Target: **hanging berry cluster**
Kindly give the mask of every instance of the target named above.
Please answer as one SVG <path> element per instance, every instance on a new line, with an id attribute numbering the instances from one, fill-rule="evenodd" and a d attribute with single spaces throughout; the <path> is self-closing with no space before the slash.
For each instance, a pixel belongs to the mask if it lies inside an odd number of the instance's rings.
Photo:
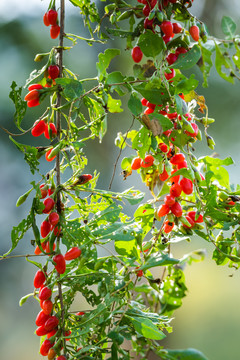
<path id="1" fill-rule="evenodd" d="M 101 19 L 94 2 L 70 0 L 73 5 L 79 8 L 91 35 L 89 39 L 77 35 L 64 33 L 65 0 L 60 0 L 60 25 L 55 0 L 50 0 L 49 7 L 43 18 L 44 24 L 49 27 L 52 40 L 59 36 L 59 46 L 54 46 L 50 52 L 36 55 L 35 62 L 47 60 L 41 70 L 32 73 L 26 84 L 28 91 L 23 102 L 20 91 L 12 84 L 11 97 L 15 103 L 18 119 L 15 123 L 20 131 L 24 132 L 21 127 L 22 114 L 29 108 L 40 106 L 45 98 L 49 99 L 48 107 L 29 130 L 37 142 L 43 134 L 50 145 L 33 147 L 19 143 L 10 137 L 13 142 L 23 153 L 32 173 L 38 172 L 40 180 L 31 182 L 32 188 L 18 199 L 17 206 L 22 204 L 31 192 L 35 192 L 30 213 L 12 232 L 12 247 L 5 257 L 13 250 L 26 232 L 32 228 L 34 237 L 34 256 L 46 260 L 44 264 L 29 260 L 38 267 L 33 283 L 35 290 L 19 302 L 24 303 L 32 294 L 38 301 L 41 309 L 36 319 L 36 335 L 41 337 L 40 354 L 54 360 L 96 359 L 129 360 L 132 356 L 132 351 L 125 347 L 125 342 L 131 340 L 136 354 L 146 357 L 153 352 L 164 360 L 176 358 L 206 359 L 200 352 L 193 350 L 165 350 L 159 343 L 171 329 L 172 312 L 181 305 L 186 293 L 183 270 L 185 264 L 190 264 L 195 257 L 190 253 L 179 259 L 172 258 L 171 249 L 173 241 L 184 241 L 194 234 L 214 245 L 213 257 L 218 264 L 227 263 L 236 269 L 240 264 L 238 242 L 240 237 L 239 216 L 239 190 L 231 187 L 225 166 L 232 164 L 230 157 L 224 160 L 209 156 L 198 159 L 194 154 L 194 145 L 204 134 L 209 148 L 213 150 L 214 142 L 207 129 L 214 120 L 209 119 L 204 97 L 196 93 L 198 83 L 193 74 L 188 78 L 182 72 L 198 64 L 203 73 L 205 86 L 211 66 L 211 52 L 205 44 L 207 37 L 203 23 L 192 15 L 189 10 L 193 1 L 179 0 L 139 0 L 132 6 L 121 0 L 106 5 L 104 15 Z M 121 153 L 126 145 L 132 147 L 135 155 L 122 159 L 125 180 L 134 171 L 138 172 L 154 197 L 143 204 L 144 193 L 132 188 L 119 193 L 111 190 L 117 163 L 108 190 L 96 188 L 98 174 L 83 173 L 87 163 L 83 145 L 97 136 L 101 142 L 107 130 L 107 115 L 122 112 L 120 96 L 129 94 L 128 107 L 135 123 L 140 122 L 140 129 L 132 131 L 132 124 L 126 134 L 119 133 L 116 141 Z M 64 45 L 64 38 L 75 45 L 78 38 L 92 45 L 94 41 L 103 44 L 108 35 L 98 33 L 107 18 L 115 28 L 108 25 L 106 32 L 114 36 L 127 38 L 127 49 L 132 49 L 133 75 L 127 77 L 119 71 L 108 73 L 111 60 L 121 52 L 117 49 L 108 49 L 99 54 L 96 77 L 79 80 L 77 75 L 63 65 L 63 51 L 71 48 Z M 240 49 L 234 36 L 235 23 L 225 16 L 222 30 L 227 37 L 227 42 L 215 41 L 216 59 L 232 73 L 227 79 L 232 81 L 239 63 L 233 56 L 234 66 L 230 67 L 228 45 L 233 43 L 238 54 Z M 80 292 L 88 304 L 87 311 L 76 311 L 72 309 L 73 300 Z M 40 157 L 44 156 L 49 163 L 55 159 L 54 167 L 45 174 L 39 174 Z M 131 205 L 140 204 L 131 219 L 123 211 L 126 200 Z M 120 28 L 119 22 L 129 19 L 129 31 Z M 61 174 L 68 170 L 69 179 L 61 183 Z M 232 229 L 232 236 L 225 241 L 224 232 Z M 151 271 L 159 266 L 159 278 Z M 98 26 L 93 30 L 90 22 L 97 22 Z M 217 67 L 217 71 L 226 79 L 226 75 Z M 109 249 L 109 244 L 115 247 L 114 252 Z M 95 83 L 89 90 L 89 82 Z M 220 229 L 219 235 L 215 235 L 216 229 Z M 103 257 L 98 253 L 103 248 Z"/>
<path id="2" fill-rule="evenodd" d="M 52 39 L 56 39 L 59 36 L 60 32 L 60 27 L 58 24 L 58 12 L 54 9 L 56 8 L 51 8 L 44 14 L 43 19 L 44 25 L 48 27 L 49 26 L 51 25 L 50 30 L 50 35 Z"/>

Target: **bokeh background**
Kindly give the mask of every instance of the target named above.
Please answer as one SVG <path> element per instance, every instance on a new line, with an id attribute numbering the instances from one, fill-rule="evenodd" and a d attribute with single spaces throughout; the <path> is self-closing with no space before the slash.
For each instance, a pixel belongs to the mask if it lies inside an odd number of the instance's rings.
<path id="1" fill-rule="evenodd" d="M 176 312 L 173 322 L 174 330 L 165 345 L 170 348 L 179 348 L 194 347 L 200 349 L 211 360 L 239 360 L 240 306 L 239 272 L 225 267 L 217 267 L 211 259 L 212 248 L 202 240 L 196 239 L 189 244 L 178 244 L 173 254 L 179 256 L 194 249 L 206 248 L 208 254 L 204 262 L 187 267 L 185 272 L 188 295 L 184 300 L 182 308 Z M 48 51 L 57 42 L 50 39 L 49 30 L 43 25 L 42 17 L 48 6 L 48 0 L 0 0 L 0 125 L 14 132 L 18 132 L 13 124 L 14 108 L 8 96 L 12 80 L 16 81 L 19 86 L 23 86 L 27 77 L 36 66 L 42 66 L 33 62 L 35 54 Z M 30 299 L 20 309 L 18 302 L 22 296 L 33 291 L 32 281 L 35 271 L 34 267 L 21 258 L 0 261 L 0 339 L 1 359 L 36 360 L 42 358 L 38 355 L 39 339 L 34 334 L 35 326 L 34 321 L 39 309 L 37 302 Z M 211 127 L 210 133 L 216 140 L 216 151 L 220 157 L 232 156 L 236 164 L 229 169 L 232 184 L 239 183 L 240 167 L 239 155 L 240 151 L 239 139 L 240 127 L 240 84 L 231 85 L 221 80 L 213 70 L 210 77 L 209 88 L 197 90 L 207 98 L 209 113 L 216 121 Z M 29 203 L 23 204 L 20 208 L 15 207 L 16 199 L 28 189 L 32 176 L 20 153 L 9 139 L 7 134 L 0 129 L 0 254 L 5 253 L 9 249 L 11 229 L 27 215 Z M 114 148 L 114 139 L 119 131 L 127 131 L 132 118 L 127 113 L 111 116 L 109 123 L 109 136 L 100 144 L 93 140 L 87 151 L 89 158 L 88 172 L 93 172 L 95 168 L 101 171 L 99 187 L 107 187 L 111 178 L 114 163 L 118 153 Z M 194 0 L 193 12 L 206 23 L 211 34 L 222 37 L 220 26 L 222 15 L 232 16 L 239 26 L 240 4 L 238 0 L 227 2 L 223 0 Z M 70 52 L 65 53 L 65 62 L 82 78 L 96 76 L 96 67 L 97 55 L 106 48 L 102 45 L 89 46 L 82 41 Z M 87 36 L 78 9 L 68 3 L 67 10 L 66 31 Z M 125 51 L 125 41 L 116 44 L 112 39 L 110 46 L 121 46 L 122 54 L 113 63 L 112 70 L 119 68 L 123 73 L 130 72 L 133 64 L 129 51 Z M 145 191 L 137 177 L 132 176 L 123 183 L 118 166 L 112 189 L 120 192 L 123 188 L 133 186 L 140 187 Z M 33 249 L 30 244 L 31 234 L 27 234 L 13 254 L 32 253 Z M 35 110 L 29 110 L 23 123 L 23 127 L 28 128 L 37 118 Z M 29 135 L 16 139 L 21 142 L 31 144 L 33 140 Z M 205 142 L 199 149 L 198 154 L 210 153 Z M 42 171 L 47 171 L 49 165 L 43 163 Z M 196 66 L 195 70 L 201 83 L 201 75 Z M 34 145 L 42 145 L 45 141 L 37 140 Z M 102 1 L 99 6 L 106 5 Z"/>

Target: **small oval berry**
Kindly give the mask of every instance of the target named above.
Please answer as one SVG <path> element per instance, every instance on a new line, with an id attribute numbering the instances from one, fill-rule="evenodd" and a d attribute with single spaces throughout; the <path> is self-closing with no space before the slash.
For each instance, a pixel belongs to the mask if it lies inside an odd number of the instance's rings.
<path id="1" fill-rule="evenodd" d="M 160 143 L 158 146 L 158 147 L 162 152 L 167 153 L 168 151 L 168 146 L 164 143 Z"/>
<path id="2" fill-rule="evenodd" d="M 47 356 L 49 349 L 55 345 L 52 343 L 47 339 L 45 340 L 44 340 L 40 348 L 40 354 L 43 356 Z"/>
<path id="3" fill-rule="evenodd" d="M 34 99 L 39 99 L 39 95 L 40 95 L 38 91 L 39 90 L 34 89 L 36 90 L 32 90 L 28 93 L 27 94 L 24 99 L 25 101 L 36 100 Z"/>
<path id="4" fill-rule="evenodd" d="M 171 164 L 176 165 L 182 163 L 185 159 L 185 158 L 184 154 L 180 153 L 176 154 L 170 159 Z"/>
<path id="5" fill-rule="evenodd" d="M 65 257 L 64 255 L 65 260 L 69 261 L 77 258 L 81 255 L 81 249 L 78 248 L 78 247 L 74 247 L 72 248 L 66 252 Z"/>
<path id="6" fill-rule="evenodd" d="M 39 99 L 37 98 L 38 99 L 34 99 L 27 102 L 27 106 L 31 108 L 31 107 L 35 107 L 39 105 L 40 105 Z"/>
<path id="7" fill-rule="evenodd" d="M 59 319 L 55 316 L 51 316 L 45 323 L 44 325 L 45 329 L 49 332 L 56 328 L 57 327 L 59 323 Z"/>
<path id="8" fill-rule="evenodd" d="M 50 298 L 52 294 L 52 293 L 51 289 L 46 286 L 44 287 L 41 289 L 40 288 L 39 295 L 39 299 L 42 300 L 46 300 Z"/>
<path id="9" fill-rule="evenodd" d="M 55 204 L 55 203 L 53 199 L 49 197 L 50 198 L 45 199 L 43 203 L 45 207 L 43 210 L 43 213 L 48 214 L 53 208 Z"/>
<path id="10" fill-rule="evenodd" d="M 149 154 L 150 155 L 146 155 L 144 159 L 144 160 L 141 161 L 141 167 L 146 168 L 152 166 L 154 162 L 154 158 L 153 156 Z"/>
<path id="11" fill-rule="evenodd" d="M 43 21 L 45 26 L 49 26 L 50 24 L 48 18 L 48 12 L 46 12 L 43 17 Z"/>
<path id="12" fill-rule="evenodd" d="M 143 54 L 139 46 L 136 46 L 132 49 L 131 54 L 132 58 L 135 63 L 138 63 L 142 60 Z"/>
<path id="13" fill-rule="evenodd" d="M 37 255 L 39 255 L 43 252 L 42 251 L 38 245 L 37 245 L 34 252 L 36 256 Z M 41 245 L 43 250 L 45 251 L 46 247 L 46 243 L 44 241 Z"/>
<path id="14" fill-rule="evenodd" d="M 137 169 L 141 168 L 141 163 L 142 159 L 138 157 L 137 157 L 133 159 L 131 165 L 131 169 L 134 170 L 139 170 Z"/>
<path id="15" fill-rule="evenodd" d="M 50 348 L 48 352 L 48 356 L 47 354 L 48 358 L 48 360 L 52 360 L 56 358 L 55 357 L 57 354 L 55 350 L 53 349 L 55 348 Z"/>
<path id="16" fill-rule="evenodd" d="M 54 80 L 54 79 L 58 78 L 59 74 L 60 70 L 59 72 L 59 67 L 56 65 L 50 65 L 48 68 L 48 73 L 50 77 L 50 78 Z"/>
<path id="17" fill-rule="evenodd" d="M 174 227 L 174 223 L 169 221 L 167 221 L 164 223 L 164 227 L 163 229 L 165 233 L 170 233 Z"/>
<path id="18" fill-rule="evenodd" d="M 53 329 L 52 331 L 48 332 L 47 337 L 48 339 L 55 335 L 57 333 L 58 329 Z"/>
<path id="19" fill-rule="evenodd" d="M 173 30 L 174 34 L 177 34 L 181 32 L 182 30 L 182 26 L 178 23 L 174 23 L 172 24 L 173 26 Z"/>
<path id="20" fill-rule="evenodd" d="M 43 120 L 38 121 L 38 119 L 34 124 L 34 126 L 31 131 L 31 134 L 35 137 L 37 137 L 43 134 L 45 130 L 45 121 Z"/>
<path id="21" fill-rule="evenodd" d="M 37 89 L 38 90 L 43 89 L 43 86 L 40 84 L 33 84 L 29 86 L 28 89 L 30 91 Z"/>
<path id="22" fill-rule="evenodd" d="M 46 220 L 42 222 L 40 230 L 42 238 L 48 237 L 46 236 L 49 234 L 51 230 L 51 224 L 47 221 Z"/>
<path id="23" fill-rule="evenodd" d="M 167 61 L 169 65 L 171 65 L 176 62 L 178 57 L 177 56 L 176 54 L 170 53 L 166 58 Z"/>
<path id="24" fill-rule="evenodd" d="M 188 166 L 187 162 L 185 160 L 179 164 L 177 164 L 177 170 L 184 168 L 187 168 Z"/>
<path id="25" fill-rule="evenodd" d="M 33 283 L 35 288 L 40 288 L 44 283 L 46 279 L 44 272 L 40 270 L 38 270 L 35 275 L 34 280 L 34 282 Z"/>
<path id="26" fill-rule="evenodd" d="M 179 183 L 174 183 L 170 188 L 170 195 L 176 198 L 177 197 L 179 197 L 181 195 L 182 189 L 181 185 L 177 184 Z"/>
<path id="27" fill-rule="evenodd" d="M 175 202 L 175 203 L 171 208 L 171 212 L 177 217 L 181 217 L 182 215 L 182 209 L 181 205 L 177 202 Z"/>
<path id="28" fill-rule="evenodd" d="M 164 203 L 170 207 L 176 202 L 175 197 L 174 197 L 171 195 L 166 195 L 164 198 Z"/>
<path id="29" fill-rule="evenodd" d="M 160 206 L 157 212 L 158 217 L 162 217 L 166 215 L 170 212 L 170 207 L 168 205 L 164 204 Z"/>
<path id="30" fill-rule="evenodd" d="M 143 99 L 142 97 L 141 102 L 143 106 L 147 106 L 148 100 L 144 98 Z"/>
<path id="31" fill-rule="evenodd" d="M 58 25 L 52 25 L 50 29 L 50 35 L 52 39 L 55 39 L 59 36 L 60 32 L 60 26 Z"/>
<path id="32" fill-rule="evenodd" d="M 36 330 L 36 335 L 39 336 L 43 336 L 47 334 L 49 332 L 45 329 L 44 325 L 39 326 Z"/>
<path id="33" fill-rule="evenodd" d="M 53 9 L 50 9 L 47 13 L 47 15 L 48 21 L 50 25 L 56 25 L 57 21 L 58 15 L 57 11 Z"/>
<path id="34" fill-rule="evenodd" d="M 56 270 L 59 274 L 63 274 L 65 272 L 66 268 L 66 262 L 63 255 L 62 254 L 58 254 L 53 257 L 53 260 L 56 264 L 54 266 Z"/>
<path id="35" fill-rule="evenodd" d="M 52 212 L 49 216 L 49 221 L 52 226 L 56 226 L 58 224 L 59 220 L 59 214 L 55 212 Z"/>
<path id="36" fill-rule="evenodd" d="M 50 315 L 52 311 L 53 305 L 52 301 L 48 299 L 47 299 L 43 301 L 41 305 L 42 311 L 45 313 L 43 314 Z"/>
<path id="37" fill-rule="evenodd" d="M 173 37 L 174 35 L 173 30 L 173 26 L 171 22 L 169 21 L 163 21 L 161 25 L 160 26 L 160 27 L 162 31 L 166 36 Z"/>
<path id="38" fill-rule="evenodd" d="M 45 324 L 44 323 L 48 320 L 50 316 L 49 314 L 45 314 L 42 309 L 38 314 L 36 318 L 35 322 L 37 326 L 41 326 Z"/>
<path id="39" fill-rule="evenodd" d="M 194 25 L 190 27 L 189 32 L 191 36 L 194 41 L 198 41 L 199 39 L 199 34 L 200 32 L 198 26 Z"/>
<path id="40" fill-rule="evenodd" d="M 192 194 L 193 190 L 193 184 L 191 180 L 186 178 L 184 178 L 180 181 L 180 185 L 181 187 L 183 192 L 187 195 L 188 195 Z"/>

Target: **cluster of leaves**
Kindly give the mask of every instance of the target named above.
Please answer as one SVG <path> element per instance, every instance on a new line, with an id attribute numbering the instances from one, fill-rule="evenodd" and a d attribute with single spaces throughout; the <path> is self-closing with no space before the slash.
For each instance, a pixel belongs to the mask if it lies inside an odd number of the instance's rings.
<path id="1" fill-rule="evenodd" d="M 207 359 L 203 354 L 193 349 L 181 350 L 167 350 L 162 348 L 160 341 L 172 330 L 170 325 L 172 313 L 180 307 L 187 291 L 183 270 L 185 265 L 203 259 L 204 253 L 200 250 L 187 254 L 182 259 L 174 259 L 170 252 L 176 242 L 190 240 L 193 234 L 214 245 L 213 258 L 217 264 L 227 264 L 231 267 L 239 268 L 239 241 L 240 237 L 239 216 L 240 208 L 239 201 L 240 189 L 230 186 L 228 172 L 224 167 L 233 164 L 230 158 L 223 160 L 208 156 L 195 158 L 193 144 L 202 137 L 203 131 L 209 148 L 214 149 L 214 141 L 208 133 L 208 129 L 213 120 L 209 118 L 205 99 L 196 92 L 198 82 L 193 74 L 189 77 L 182 72 L 198 65 L 202 71 L 205 87 L 212 64 L 212 53 L 216 55 L 216 68 L 220 76 L 231 83 L 237 78 L 240 67 L 238 38 L 235 34 L 236 26 L 232 19 L 224 17 L 221 25 L 227 39 L 221 40 L 208 36 L 204 24 L 192 16 L 189 9 L 192 1 L 156 2 L 151 16 L 159 30 L 144 29 L 143 3 L 129 4 L 122 0 L 113 1 L 106 5 L 102 19 L 94 2 L 87 0 L 69 0 L 74 5 L 80 9 L 92 37 L 84 40 L 91 44 L 113 36 L 126 38 L 128 50 L 136 43 L 146 58 L 143 65 L 134 64 L 132 76 L 125 76 L 119 71 L 109 72 L 108 68 L 112 59 L 120 54 L 120 49 L 108 49 L 99 54 L 99 60 L 96 66 L 97 76 L 92 79 L 97 84 L 88 91 L 84 82 L 64 66 L 61 75 L 46 96 L 50 96 L 48 107 L 41 118 L 46 117 L 52 121 L 61 116 L 61 133 L 46 147 L 33 147 L 19 143 L 11 137 L 12 141 L 24 155 L 32 173 L 37 172 L 39 178 L 26 193 L 19 198 L 17 206 L 22 204 L 34 192 L 32 205 L 28 217 L 12 230 L 12 248 L 4 257 L 11 252 L 29 229 L 33 228 L 34 244 L 41 248 L 49 240 L 51 252 L 44 264 L 27 259 L 47 274 L 46 284 L 57 294 L 52 302 L 55 314 L 60 320 L 60 326 L 54 337 L 56 354 L 60 355 L 62 346 L 64 356 L 69 359 L 103 359 L 105 355 L 111 360 L 130 359 L 133 353 L 138 354 L 145 360 L 153 350 L 161 359 Z M 127 143 L 133 150 L 132 156 L 122 159 L 122 168 L 126 178 L 132 174 L 132 160 L 137 156 L 144 161 L 146 154 L 151 154 L 155 161 L 151 166 L 137 170 L 153 197 L 151 201 L 143 202 L 144 194 L 131 188 L 121 193 L 97 189 L 97 173 L 86 185 L 80 182 L 87 163 L 83 148 L 87 141 L 97 136 L 100 141 L 107 132 L 107 114 L 123 112 L 121 96 L 129 96 L 128 109 L 131 113 L 130 119 L 140 124 L 140 129 L 117 134 L 116 145 L 123 151 Z M 172 231 L 166 234 L 163 229 L 164 220 L 157 215 L 157 208 L 171 188 L 171 157 L 178 152 L 185 154 L 187 165 L 173 174 L 192 180 L 194 192 L 179 197 L 185 215 L 191 209 L 204 216 L 204 225 L 196 224 L 191 228 L 184 215 L 179 219 L 170 213 L 167 218 L 176 225 Z M 54 197 L 60 217 L 60 234 L 51 233 L 42 239 L 35 219 L 41 216 L 43 209 L 39 185 L 42 181 L 48 188 L 54 188 Z M 46 86 L 46 70 L 60 50 L 55 46 L 50 52 L 36 55 L 36 61 L 44 60 L 45 64 L 42 69 L 31 74 L 25 85 L 36 83 Z M 59 275 L 54 266 L 54 255 L 61 252 L 64 246 L 68 249 L 77 246 L 81 249 L 81 256 L 68 264 L 64 273 Z M 21 123 L 26 111 L 26 104 L 21 98 L 21 90 L 13 83 L 10 96 L 16 106 L 15 124 L 22 132 Z M 164 19 L 170 21 L 180 21 L 183 27 L 181 33 L 165 44 L 159 27 Z M 50 148 L 58 156 L 59 164 L 46 174 L 40 172 L 41 158 Z M 143 115 L 142 96 L 149 102 L 168 110 L 169 114 L 178 113 L 174 120 L 156 110 L 150 115 Z M 88 309 L 78 309 L 84 313 L 80 316 L 71 310 L 74 299 L 80 292 L 89 305 Z M 172 53 L 178 46 L 188 50 L 169 66 L 166 60 L 167 54 Z M 190 41 L 189 27 L 196 23 L 200 27 L 200 38 L 198 43 Z M 140 204 L 131 219 L 124 214 L 124 205 L 126 201 L 131 205 Z M 189 125 L 186 114 L 199 126 L 198 136 L 189 136 Z M 72 173 L 67 181 L 59 184 L 56 178 L 68 169 Z M 159 151 L 159 143 L 164 143 L 172 150 L 170 155 Z M 175 75 L 169 83 L 164 75 L 174 69 Z M 81 36 L 66 33 L 66 38 L 73 41 Z M 164 182 L 159 176 L 164 170 L 168 173 L 168 179 Z M 132 351 L 127 348 L 124 341 L 132 342 Z M 104 30 L 106 18 L 113 24 Z M 157 279 L 153 270 L 158 266 L 160 275 Z M 72 332 L 66 343 L 66 329 Z M 29 295 L 37 298 L 38 290 Z M 106 255 L 98 255 L 103 248 Z M 21 299 L 21 304 L 27 300 L 28 296 Z M 99 40 L 92 38 L 98 32 Z M 91 23 L 97 24 L 94 32 Z"/>

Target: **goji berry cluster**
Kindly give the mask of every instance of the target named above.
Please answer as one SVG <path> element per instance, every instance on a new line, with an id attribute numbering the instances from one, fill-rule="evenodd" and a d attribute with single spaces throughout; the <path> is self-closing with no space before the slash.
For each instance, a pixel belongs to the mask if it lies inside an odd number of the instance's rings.
<path id="1" fill-rule="evenodd" d="M 144 18 L 144 28 L 152 30 L 154 32 L 160 33 L 165 44 L 168 44 L 174 37 L 177 34 L 183 33 L 190 34 L 193 40 L 197 42 L 200 37 L 200 31 L 198 26 L 194 24 L 189 25 L 187 32 L 179 23 L 166 19 L 166 14 L 163 10 L 167 7 L 169 3 L 176 3 L 177 0 L 164 0 L 162 5 L 156 0 L 136 0 L 141 4 L 145 5 L 142 10 Z M 180 54 L 185 54 L 189 49 L 181 46 L 176 47 L 175 45 L 176 49 L 170 49 L 166 58 L 169 65 L 171 65 L 176 62 Z M 142 60 L 143 54 L 141 48 L 137 45 L 132 48 L 132 57 L 134 62 L 138 63 Z M 156 28 L 158 25 L 158 29 Z"/>
<path id="2" fill-rule="evenodd" d="M 54 302 L 52 299 L 52 288 L 48 284 L 48 276 L 45 270 L 38 270 L 35 275 L 33 283 L 35 289 L 39 289 L 38 296 L 39 297 L 41 310 L 38 314 L 35 322 L 37 326 L 36 335 L 45 337 L 44 341 L 41 343 L 40 350 L 41 355 L 48 356 L 48 359 L 54 359 L 61 350 L 61 347 L 57 346 L 56 341 L 56 337 L 60 334 L 59 329 L 59 319 L 60 317 L 57 306 L 55 307 Z M 65 257 L 60 253 L 55 254 L 52 259 L 54 264 L 55 269 L 58 274 L 63 274 L 66 269 L 66 262 L 77 258 L 81 255 L 81 251 L 78 247 L 74 247 L 66 252 Z M 46 247 L 50 245 L 41 246 L 49 255 L 54 254 L 54 248 L 48 252 Z M 71 333 L 71 331 L 65 329 L 64 335 L 68 337 Z M 34 250 L 36 254 L 42 253 L 39 247 Z M 62 355 L 56 358 L 59 360 L 67 359 Z M 78 316 L 85 314 L 82 312 L 75 314 Z M 58 218 L 57 217 L 55 223 L 58 222 Z M 56 308 L 56 312 L 54 313 L 54 308 Z M 55 212 L 50 214 L 56 214 Z"/>
<path id="3" fill-rule="evenodd" d="M 43 88 L 49 88 L 56 84 L 55 79 L 58 78 L 59 74 L 59 68 L 57 65 L 53 64 L 49 66 L 48 67 L 44 74 L 44 78 L 42 82 L 43 82 L 44 86 L 43 85 L 39 83 L 30 85 L 28 88 L 29 91 L 25 97 L 25 101 L 27 101 L 27 106 L 30 107 L 34 107 L 40 105 L 41 101 L 47 94 L 50 90 L 49 91 Z"/>
<path id="4" fill-rule="evenodd" d="M 51 24 L 50 31 L 50 35 L 52 39 L 55 39 L 59 36 L 60 32 L 60 27 L 58 24 L 58 15 L 57 11 L 53 8 L 52 8 L 46 12 L 43 17 L 43 21 L 45 26 L 50 26 Z"/>

